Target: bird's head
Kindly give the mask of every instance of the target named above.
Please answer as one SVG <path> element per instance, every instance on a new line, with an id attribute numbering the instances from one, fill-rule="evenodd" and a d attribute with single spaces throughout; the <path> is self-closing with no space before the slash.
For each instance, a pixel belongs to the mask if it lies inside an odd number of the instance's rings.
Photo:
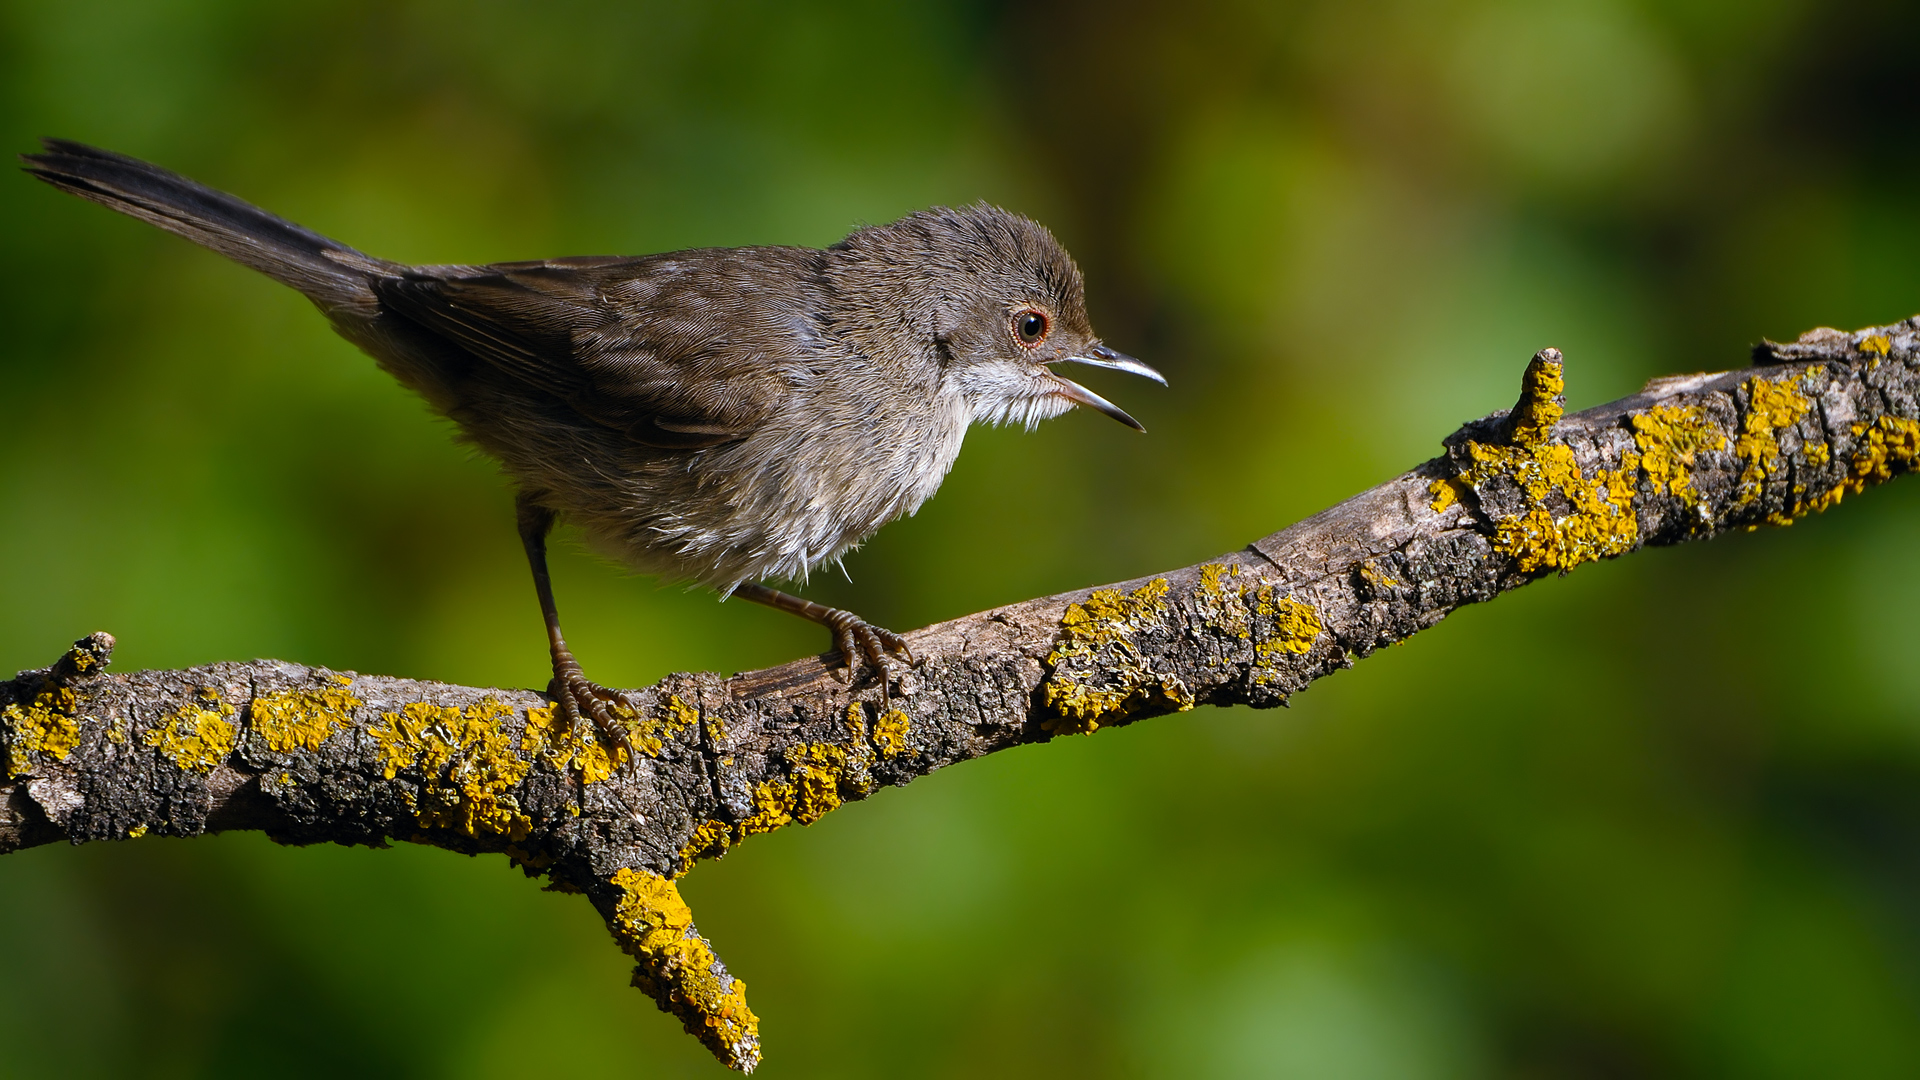
<path id="1" fill-rule="evenodd" d="M 1104 344 L 1093 331 L 1085 309 L 1083 278 L 1073 259 L 1046 228 L 1026 218 L 983 203 L 956 209 L 934 208 L 848 238 L 847 245 L 876 241 L 869 255 L 899 271 L 916 261 L 925 274 L 918 283 L 921 303 L 904 305 L 927 312 L 926 326 L 941 358 L 943 382 L 964 397 L 975 421 L 998 424 L 1018 423 L 1029 429 L 1080 404 L 1095 409 L 1140 431 L 1145 429 L 1122 409 L 1055 370 L 1058 365 L 1079 364 L 1123 371 L 1166 383 L 1153 368 Z"/>

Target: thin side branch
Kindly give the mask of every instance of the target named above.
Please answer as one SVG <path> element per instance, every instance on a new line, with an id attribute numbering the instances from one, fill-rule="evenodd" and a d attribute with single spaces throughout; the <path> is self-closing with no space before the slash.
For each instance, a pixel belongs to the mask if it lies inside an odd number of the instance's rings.
<path id="1" fill-rule="evenodd" d="M 951 621 L 908 635 L 919 664 L 892 685 L 838 683 L 821 657 L 730 677 L 682 673 L 630 694 L 630 756 L 589 730 L 567 730 L 543 694 L 366 676 L 271 661 L 105 675 L 112 638 L 94 634 L 50 667 L 0 685 L 0 852 L 41 844 L 257 828 L 281 843 L 381 844 L 393 838 L 468 852 L 500 852 L 559 889 L 584 893 L 637 964 L 633 980 L 730 1066 L 751 1071 L 760 1055 L 755 1016 L 680 899 L 674 879 L 755 834 L 814 821 L 845 802 L 996 750 L 1207 705 L 1277 706 L 1316 679 L 1437 622 L 1458 607 L 1593 560 L 1816 513 L 1920 463 L 1920 320 L 1849 334 L 1825 329 L 1757 349 L 1753 369 L 1660 379 L 1635 396 L 1563 417 L 1561 356 L 1546 349 L 1528 366 L 1517 407 L 1456 431 L 1440 457 L 1276 534 L 1209 562 L 1104 588 L 1037 599 Z"/>

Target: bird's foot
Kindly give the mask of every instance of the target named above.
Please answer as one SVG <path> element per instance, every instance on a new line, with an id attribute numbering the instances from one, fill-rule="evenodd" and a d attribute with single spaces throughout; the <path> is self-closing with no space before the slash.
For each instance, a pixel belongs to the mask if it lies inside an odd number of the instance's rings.
<path id="1" fill-rule="evenodd" d="M 889 654 L 902 655 L 910 666 L 916 661 L 904 637 L 890 630 L 871 624 L 851 612 L 839 609 L 828 609 L 821 621 L 832 630 L 834 642 L 845 663 L 841 679 L 850 683 L 862 656 L 879 672 L 883 686 L 892 679 Z"/>
<path id="2" fill-rule="evenodd" d="M 805 618 L 829 628 L 846 667 L 839 676 L 843 682 L 851 683 L 861 658 L 865 657 L 880 674 L 883 696 L 892 677 L 889 661 L 889 653 L 903 655 L 910 666 L 916 661 L 906 641 L 901 635 L 869 623 L 850 611 L 824 606 L 755 582 L 744 582 L 734 588 L 733 595 Z"/>
<path id="3" fill-rule="evenodd" d="M 587 679 L 577 661 L 569 654 L 555 658 L 554 675 L 547 691 L 571 727 L 584 719 L 590 719 L 603 736 L 617 746 L 625 749 L 631 759 L 633 751 L 628 731 L 620 714 L 633 715 L 632 707 L 621 694 Z"/>

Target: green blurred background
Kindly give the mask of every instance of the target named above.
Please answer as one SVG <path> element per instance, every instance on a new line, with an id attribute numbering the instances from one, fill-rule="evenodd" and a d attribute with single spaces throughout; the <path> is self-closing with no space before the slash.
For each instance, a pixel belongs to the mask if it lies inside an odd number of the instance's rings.
<path id="1" fill-rule="evenodd" d="M 1493 0 L 885 5 L 9 0 L 0 9 L 0 146 L 55 133 L 154 159 L 382 256 L 439 263 L 767 242 L 818 245 L 924 205 L 991 199 L 1052 225 L 1085 267 L 1096 326 L 1170 375 L 1172 388 L 1098 379 L 1152 434 L 1079 413 L 1034 433 L 976 431 L 939 498 L 807 591 L 903 630 L 1012 600 L 1181 566 L 1232 549 L 1425 459 L 1459 422 L 1509 404 L 1533 349 L 1564 348 L 1575 408 L 1624 395 L 1655 374 L 1740 366 L 1753 339 L 1898 320 L 1920 308 L 1920 14 L 1893 0 Z M 1905 481 L 1800 525 L 1586 567 L 1475 609 L 1313 687 L 1288 712 L 1201 711 L 979 760 L 750 844 L 682 883 L 699 919 L 765 1019 L 766 1076 L 1909 1077 L 1920 1070 L 1920 481 Z M 124 670 L 271 656 L 347 669 L 491 685 L 543 684 L 545 651 L 503 481 L 293 294 L 185 243 L 15 176 L 0 183 L 0 669 L 40 666 L 86 631 L 116 632 Z M 0 1076 L 717 1076 L 722 1070 L 642 996 L 586 903 L 541 892 L 504 863 L 418 848 L 296 850 L 242 836 L 36 849 L 0 859 Z M 636 579 L 563 538 L 555 574 L 569 634 L 597 679 L 633 686 L 681 669 L 746 670 L 825 649 L 824 635 L 790 617 Z"/>

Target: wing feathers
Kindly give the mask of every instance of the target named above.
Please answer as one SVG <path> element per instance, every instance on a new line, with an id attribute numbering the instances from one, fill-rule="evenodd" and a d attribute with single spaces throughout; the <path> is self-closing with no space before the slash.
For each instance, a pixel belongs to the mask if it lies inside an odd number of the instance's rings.
<path id="1" fill-rule="evenodd" d="M 590 422 L 620 430 L 639 443 L 664 449 L 689 450 L 737 441 L 751 434 L 784 391 L 787 382 L 772 359 L 796 348 L 790 334 L 781 332 L 803 305 L 795 289 L 768 288 L 798 276 L 752 274 L 751 253 L 735 250 L 633 258 L 596 256 L 474 267 L 416 267 L 403 276 L 376 278 L 372 286 L 386 308 L 462 346 L 492 369 L 529 389 L 565 403 Z M 786 249 L 762 249 L 790 262 Z"/>

